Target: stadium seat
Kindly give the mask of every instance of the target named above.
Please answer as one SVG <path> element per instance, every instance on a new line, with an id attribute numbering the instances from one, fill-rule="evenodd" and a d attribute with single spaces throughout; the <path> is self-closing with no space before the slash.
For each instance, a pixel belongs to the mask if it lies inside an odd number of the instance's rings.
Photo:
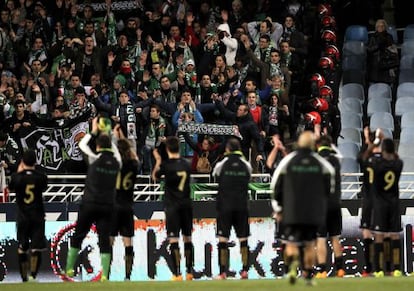
<path id="1" fill-rule="evenodd" d="M 412 55 L 405 55 L 401 57 L 400 62 L 400 70 L 403 69 L 414 69 L 414 54 Z"/>
<path id="2" fill-rule="evenodd" d="M 413 107 L 412 111 L 405 112 L 401 117 L 401 121 L 400 126 L 402 130 L 406 129 L 407 128 L 413 128 L 414 130 L 414 109 Z"/>
<path id="3" fill-rule="evenodd" d="M 407 82 L 414 82 L 414 68 L 412 69 L 402 69 L 399 71 L 398 82 L 399 84 Z"/>
<path id="4" fill-rule="evenodd" d="M 351 112 L 358 115 L 362 116 L 363 112 L 362 103 L 361 105 L 360 99 L 351 97 L 347 98 L 341 99 L 339 103 L 338 102 L 338 107 L 341 113 L 344 112 Z"/>
<path id="5" fill-rule="evenodd" d="M 356 41 L 355 40 L 364 42 L 366 45 L 368 42 L 368 31 L 366 26 L 358 25 L 351 25 L 347 27 L 345 31 L 345 37 L 344 42 L 352 41 Z"/>
<path id="6" fill-rule="evenodd" d="M 396 100 L 395 107 L 395 114 L 397 117 L 401 117 L 404 113 L 411 111 L 413 111 L 414 105 L 414 96 L 410 97 L 400 97 Z"/>
<path id="7" fill-rule="evenodd" d="M 414 157 L 403 157 L 400 159 L 402 159 L 404 164 L 403 167 L 403 172 L 414 172 Z"/>
<path id="8" fill-rule="evenodd" d="M 390 99 L 380 98 L 370 98 L 372 99 L 368 99 L 367 110 L 367 116 L 370 117 L 375 113 L 378 112 L 385 112 L 392 113 Z"/>
<path id="9" fill-rule="evenodd" d="M 362 85 L 365 86 L 366 80 L 366 73 L 365 71 L 355 70 L 347 70 L 342 72 L 342 84 L 344 85 L 350 83 L 357 83 Z"/>
<path id="10" fill-rule="evenodd" d="M 403 144 L 408 144 L 413 143 L 414 139 L 414 128 L 405 128 L 401 130 L 400 135 L 400 143 Z"/>
<path id="11" fill-rule="evenodd" d="M 365 72 L 366 70 L 366 64 L 365 59 L 360 56 L 353 55 L 351 56 L 344 56 L 342 62 L 342 69 L 343 71 L 352 70 L 360 70 Z"/>
<path id="12" fill-rule="evenodd" d="M 351 142 L 344 142 L 339 144 L 338 145 L 338 149 L 343 158 L 351 158 L 355 159 L 357 158 L 360 151 L 360 147 L 355 143 Z"/>
<path id="13" fill-rule="evenodd" d="M 389 129 L 381 128 L 383 134 L 385 138 L 389 138 L 393 139 L 394 138 L 393 135 L 393 131 Z"/>
<path id="14" fill-rule="evenodd" d="M 348 128 L 354 128 L 360 130 L 361 132 L 363 127 L 362 116 L 357 114 L 356 114 L 352 112 L 341 112 L 340 117 L 341 115 L 341 126 L 343 129 Z"/>
<path id="15" fill-rule="evenodd" d="M 387 112 L 375 112 L 370 118 L 370 122 L 369 126 L 371 131 L 375 131 L 377 128 L 381 128 L 388 129 L 392 131 L 394 131 L 394 119 L 391 113 Z"/>
<path id="16" fill-rule="evenodd" d="M 340 92 L 339 96 L 339 100 L 341 100 L 347 98 L 355 98 L 359 99 L 361 103 L 363 103 L 365 99 L 365 95 L 364 88 L 362 84 L 354 83 L 347 83 L 340 87 L 339 92 Z"/>
<path id="17" fill-rule="evenodd" d="M 366 45 L 361 41 L 349 41 L 344 43 L 343 48 L 342 55 L 345 56 L 359 56 L 365 59 L 367 55 Z"/>
<path id="18" fill-rule="evenodd" d="M 406 55 L 410 55 L 414 54 L 414 39 L 410 39 L 403 42 L 401 46 L 401 57 Z"/>
<path id="19" fill-rule="evenodd" d="M 397 151 L 400 157 L 414 157 L 414 145 L 413 147 L 412 143 L 408 144 L 404 143 L 400 143 Z"/>
<path id="20" fill-rule="evenodd" d="M 357 129 L 353 128 L 342 128 L 338 140 L 338 145 L 341 143 L 352 142 L 356 144 L 360 147 L 362 146 L 362 138 L 361 131 Z"/>
<path id="21" fill-rule="evenodd" d="M 388 25 L 387 30 L 388 33 L 391 34 L 391 35 L 393 39 L 394 44 L 398 44 L 399 42 L 398 33 L 396 27 L 393 25 Z"/>
<path id="22" fill-rule="evenodd" d="M 368 88 L 368 101 L 372 98 L 383 98 L 391 100 L 392 98 L 392 92 L 391 87 L 389 84 L 385 83 L 372 83 Z"/>
<path id="23" fill-rule="evenodd" d="M 403 41 L 406 42 L 404 41 L 414 40 L 414 24 L 410 24 L 406 26 L 403 33 Z"/>
<path id="24" fill-rule="evenodd" d="M 396 97 L 397 99 L 401 97 L 414 97 L 414 82 L 402 82 L 404 83 L 400 83 L 397 88 Z"/>

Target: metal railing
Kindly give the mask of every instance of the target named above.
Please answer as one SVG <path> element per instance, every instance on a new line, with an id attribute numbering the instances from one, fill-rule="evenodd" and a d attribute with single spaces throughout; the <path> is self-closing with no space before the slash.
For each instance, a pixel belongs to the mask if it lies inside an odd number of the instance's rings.
<path id="1" fill-rule="evenodd" d="M 45 202 L 75 202 L 80 201 L 84 190 L 84 183 L 85 175 L 48 175 L 49 183 L 47 189 L 44 193 Z M 164 193 L 162 189 L 162 184 L 154 183 L 151 179 L 149 175 L 138 175 L 134 189 L 134 201 L 138 202 L 153 201 L 161 200 Z M 341 185 L 342 191 L 342 200 L 355 199 L 359 197 L 362 185 L 361 179 L 362 173 L 346 173 L 342 175 L 342 181 Z M 400 197 L 406 199 L 414 199 L 414 172 L 406 172 L 402 174 L 399 185 L 400 187 Z M 211 186 L 217 186 L 213 177 L 207 174 L 193 174 L 191 180 L 195 183 L 207 184 Z M 250 191 L 250 197 L 252 200 L 269 199 L 271 190 L 267 189 Z M 214 195 L 218 192 L 214 190 L 195 190 L 193 195 L 201 200 L 203 196 L 205 200 L 214 199 Z M 269 183 L 271 179 L 270 174 L 252 174 L 252 182 L 261 183 Z M 15 193 L 9 193 L 9 197 L 8 202 L 15 202 Z"/>

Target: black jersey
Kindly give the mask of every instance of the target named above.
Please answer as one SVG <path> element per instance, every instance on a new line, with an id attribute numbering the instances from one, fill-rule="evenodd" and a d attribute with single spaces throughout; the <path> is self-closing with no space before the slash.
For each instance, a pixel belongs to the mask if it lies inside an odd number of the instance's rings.
<path id="1" fill-rule="evenodd" d="M 359 163 L 360 163 L 363 175 L 362 178 L 362 198 L 365 199 L 370 199 L 372 198 L 371 187 L 373 183 L 374 179 L 374 175 L 372 165 L 373 158 L 374 159 L 381 157 L 381 153 L 374 153 L 366 160 L 362 160 L 360 155 L 358 159 Z"/>
<path id="2" fill-rule="evenodd" d="M 190 180 L 191 170 L 190 164 L 186 160 L 182 158 L 172 159 L 164 160 L 161 165 L 160 169 L 156 174 L 159 179 L 164 174 L 165 186 L 165 194 L 164 201 L 165 207 L 186 206 L 191 206 Z"/>
<path id="3" fill-rule="evenodd" d="M 403 162 L 399 159 L 389 160 L 385 159 L 382 157 L 376 157 L 372 159 L 373 179 L 373 192 L 375 199 L 379 199 L 390 202 L 399 200 L 399 181 L 403 166 Z"/>
<path id="4" fill-rule="evenodd" d="M 134 159 L 124 160 L 122 167 L 117 177 L 116 186 L 117 193 L 116 194 L 116 202 L 118 206 L 131 206 L 133 203 L 133 199 L 134 187 L 136 179 L 138 172 L 138 161 Z"/>
<path id="5" fill-rule="evenodd" d="M 248 205 L 248 186 L 251 176 L 252 170 L 251 166 L 242 156 L 242 152 L 233 152 L 225 157 L 223 160 L 217 163 L 213 171 L 213 176 L 217 176 L 217 181 L 219 185 L 217 197 L 217 208 L 219 211 L 224 210 L 246 210 Z"/>
<path id="6" fill-rule="evenodd" d="M 48 184 L 47 176 L 44 174 L 36 170 L 24 170 L 24 171 L 17 173 L 12 174 L 11 179 L 9 186 L 10 190 L 16 192 L 16 200 L 18 207 L 18 209 L 21 214 L 25 214 L 31 212 L 35 212 L 44 213 L 43 198 L 43 193 L 46 189 Z"/>
<path id="7" fill-rule="evenodd" d="M 335 156 L 334 152 L 329 148 L 323 148 L 317 152 L 328 161 L 333 167 L 335 171 L 335 190 L 333 194 L 334 195 L 329 195 L 328 202 L 328 209 L 331 209 L 340 208 L 341 204 L 341 172 L 340 174 L 341 167 L 339 159 Z"/>

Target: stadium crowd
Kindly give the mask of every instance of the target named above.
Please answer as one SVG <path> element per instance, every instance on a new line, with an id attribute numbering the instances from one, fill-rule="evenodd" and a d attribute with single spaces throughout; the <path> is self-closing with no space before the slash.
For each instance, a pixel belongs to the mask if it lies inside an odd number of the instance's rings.
<path id="1" fill-rule="evenodd" d="M 337 98 L 339 50 L 341 28 L 349 22 L 346 17 L 338 17 L 338 22 L 331 16 L 334 10 L 340 12 L 342 4 L 335 1 L 221 1 L 219 5 L 213 1 L 105 1 L 105 3 L 81 1 L 9 1 L 1 3 L 0 104 L 0 121 L 3 141 L 10 145 L 2 159 L 9 166 L 6 175 L 15 169 L 23 148 L 21 141 L 23 133 L 39 126 L 60 126 L 66 122 L 85 115 L 90 119 L 97 115 L 109 117 L 113 125 L 119 123 L 126 137 L 133 143 L 142 162 L 142 173 L 149 174 L 154 163 L 151 150 L 161 145 L 166 136 L 179 133 L 181 155 L 193 160 L 193 171 L 197 172 L 198 155 L 225 142 L 218 126 L 208 132 L 204 150 L 200 147 L 208 130 L 181 132 L 181 125 L 191 122 L 200 124 L 238 125 L 241 136 L 243 152 L 251 158 L 254 171 L 258 171 L 257 161 L 264 160 L 272 148 L 271 141 L 273 135 L 278 134 L 282 143 L 290 143 L 303 128 L 312 127 L 315 122 L 322 122 L 336 140 L 340 127 L 336 108 Z M 63 171 L 71 173 L 86 173 L 86 163 L 68 163 Z M 212 165 L 218 160 L 216 154 L 207 157 Z"/>

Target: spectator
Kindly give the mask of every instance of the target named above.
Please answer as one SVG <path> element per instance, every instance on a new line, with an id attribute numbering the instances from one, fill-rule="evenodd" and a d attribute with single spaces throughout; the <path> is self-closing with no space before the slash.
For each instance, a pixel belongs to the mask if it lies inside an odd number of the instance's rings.
<path id="1" fill-rule="evenodd" d="M 368 57 L 367 55 L 368 73 L 368 81 L 372 83 L 383 82 L 392 85 L 396 81 L 397 75 L 396 75 L 399 64 L 399 59 L 397 50 L 393 42 L 392 36 L 387 31 L 387 23 L 383 18 L 376 21 L 375 32 L 370 36 L 367 47 Z"/>
<path id="2" fill-rule="evenodd" d="M 19 148 L 17 144 L 7 133 L 0 131 L 0 156 L 1 168 L 5 169 L 6 177 L 17 171 L 18 166 L 21 158 L 21 154 Z"/>

